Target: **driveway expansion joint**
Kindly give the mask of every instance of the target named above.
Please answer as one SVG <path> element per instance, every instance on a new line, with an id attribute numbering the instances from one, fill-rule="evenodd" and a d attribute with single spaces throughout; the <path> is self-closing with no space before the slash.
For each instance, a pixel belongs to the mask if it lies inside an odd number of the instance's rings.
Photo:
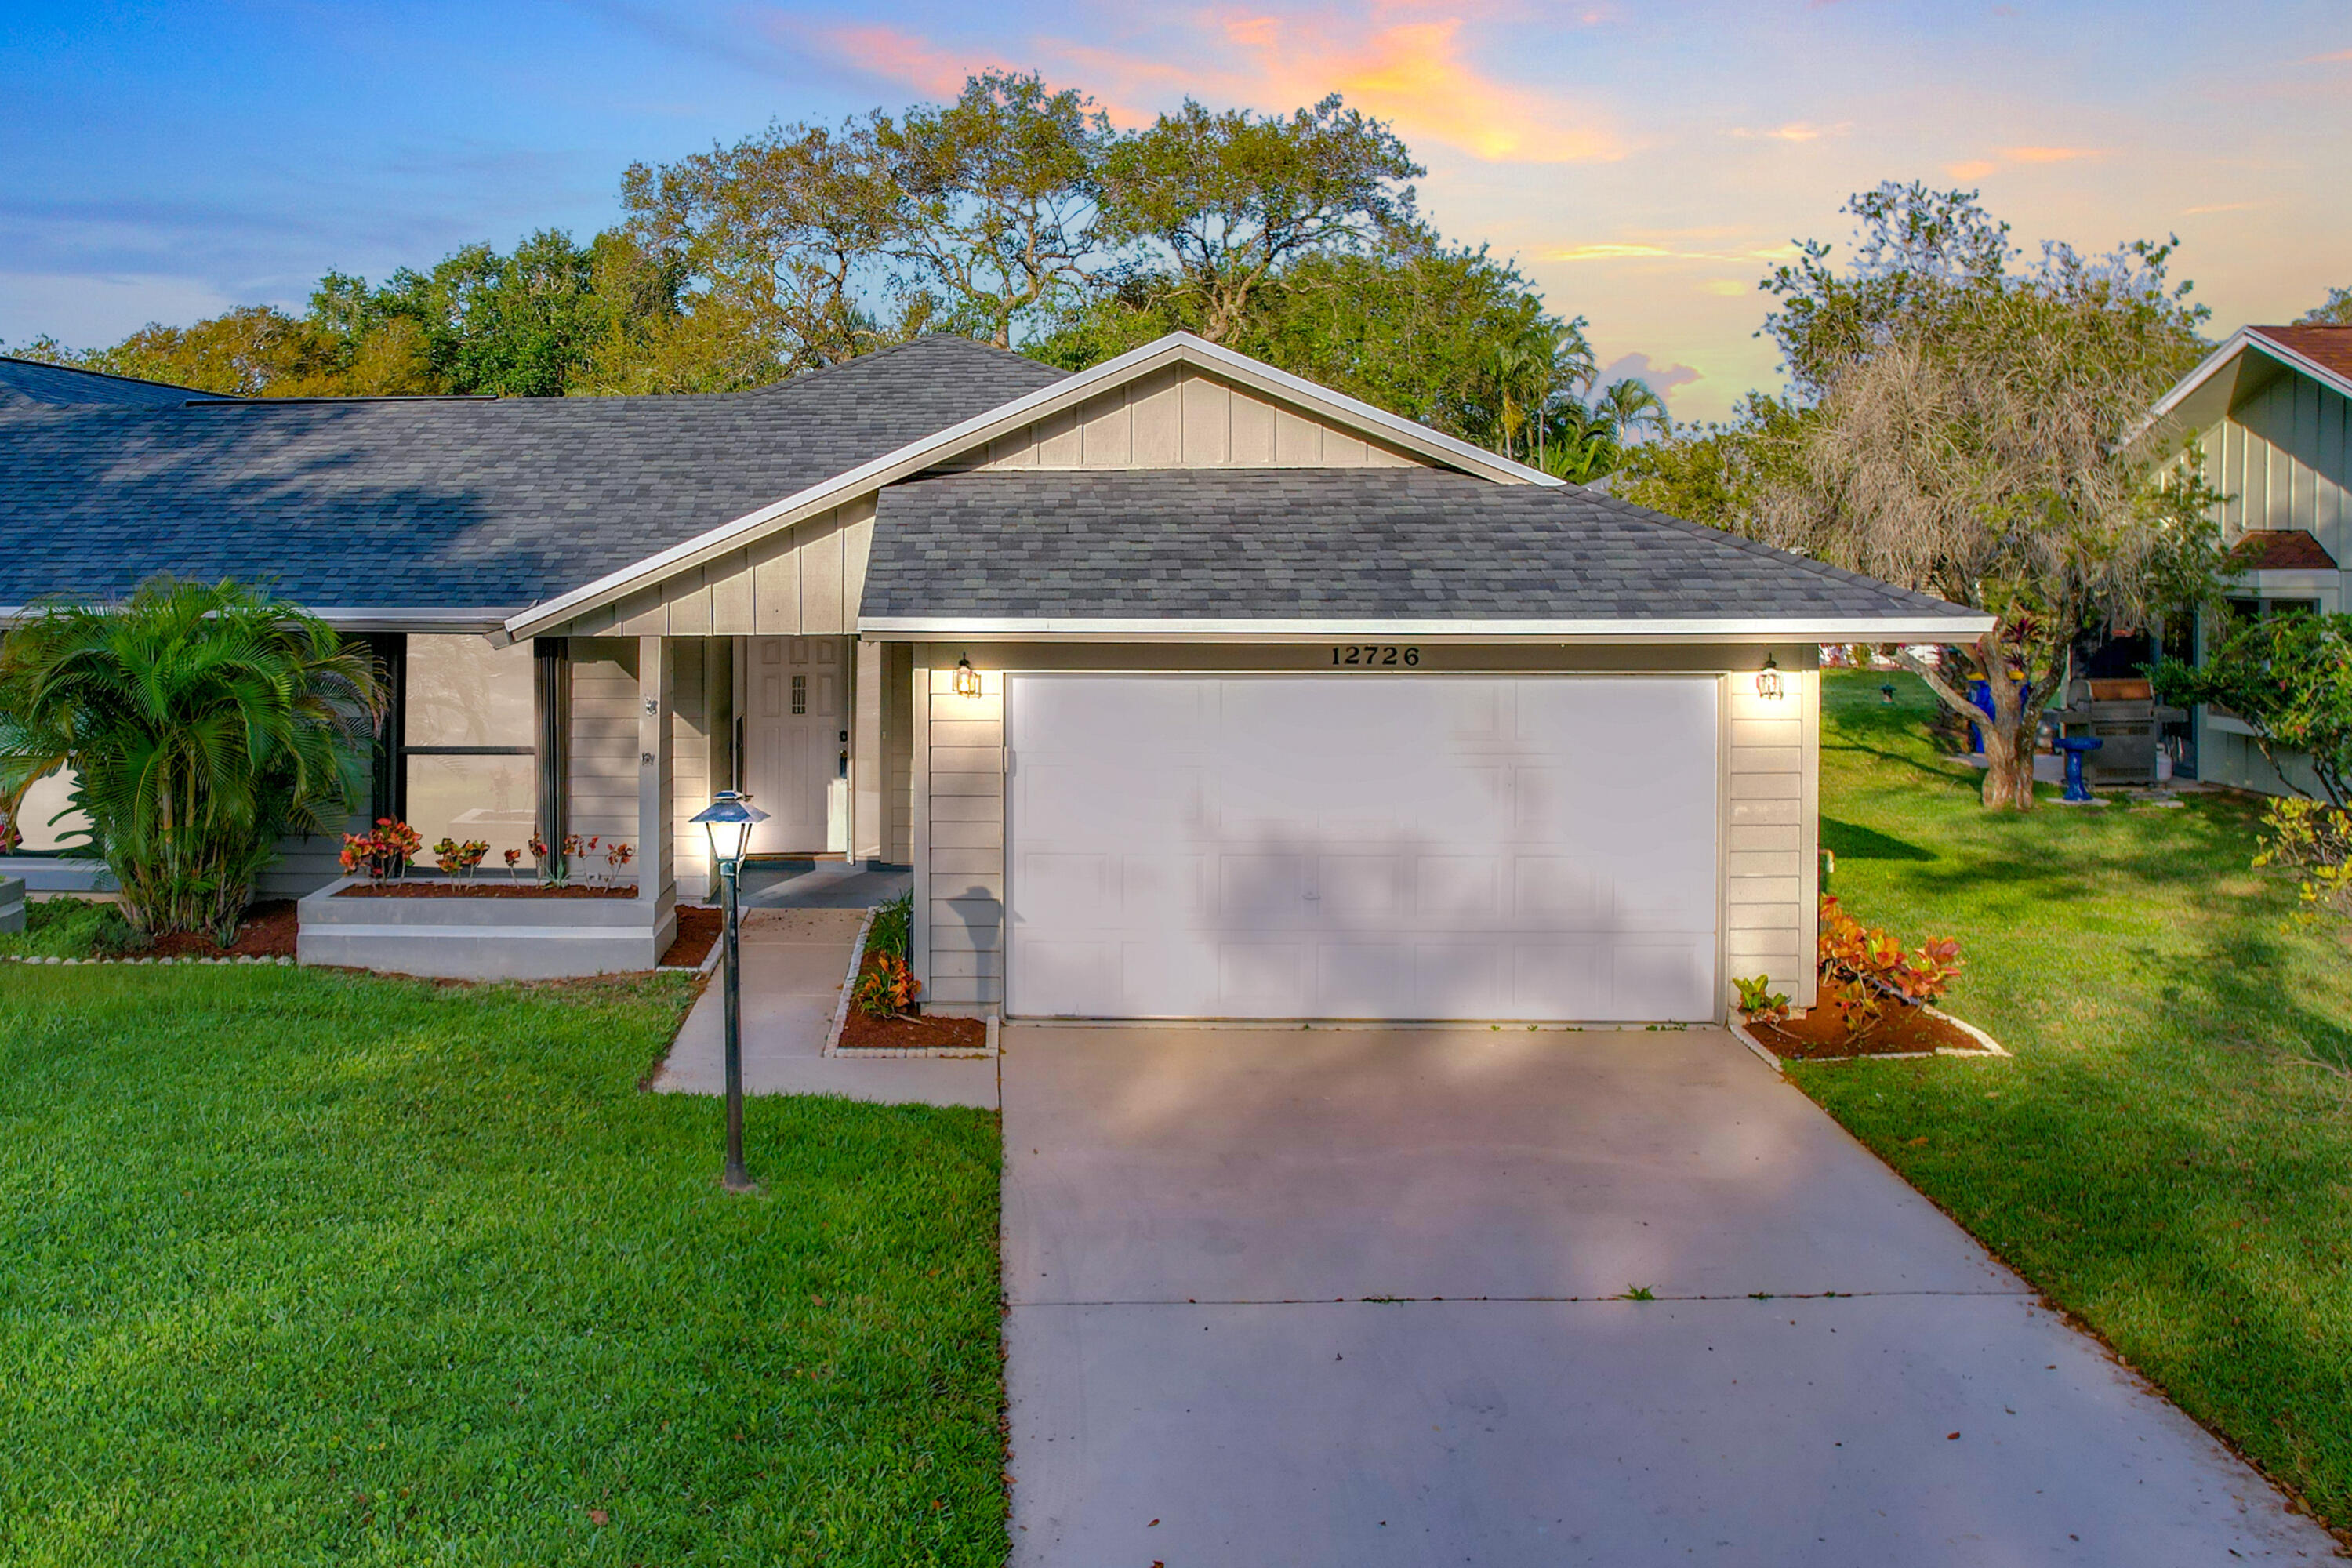
<path id="1" fill-rule="evenodd" d="M 1324 1298 L 1155 1299 L 1006 1300 L 1008 1310 L 1026 1307 L 1092 1308 L 1193 1306 L 1223 1307 L 1357 1304 L 1384 1305 L 1487 1303 L 1503 1304 L 1663 1304 L 1679 1302 L 1748 1302 L 1760 1305 L 1781 1301 L 1905 1298 L 1975 1299 L 2039 1300 L 2038 1293 L 2027 1289 L 1916 1289 L 1678 1295 L 1660 1294 L 1642 1300 L 1621 1294 L 1583 1296 L 1483 1295 L 1411 1297 L 1379 1296 Z"/>

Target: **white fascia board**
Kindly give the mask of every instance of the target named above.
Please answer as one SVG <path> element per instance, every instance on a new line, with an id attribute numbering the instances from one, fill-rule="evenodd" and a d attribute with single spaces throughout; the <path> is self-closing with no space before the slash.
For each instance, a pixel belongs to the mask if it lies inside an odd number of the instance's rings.
<path id="1" fill-rule="evenodd" d="M 1178 331 L 897 449 L 508 618 L 499 641 L 514 641 L 739 547 L 761 531 L 794 523 L 929 468 L 951 456 L 1171 364 L 1192 363 L 1368 431 L 1411 451 L 1495 481 L 1560 487 L 1564 481 L 1185 333 Z"/>
<path id="2" fill-rule="evenodd" d="M 1802 642 L 1946 643 L 1973 639 L 1993 629 L 1993 616 L 1972 614 L 1937 617 L 1734 617 L 1703 619 L 1476 620 L 1454 619 L 1295 619 L 866 616 L 857 623 L 860 637 L 890 641 L 978 640 L 1014 641 L 1269 642 L 1383 639 L 1437 641 L 1555 643 Z"/>

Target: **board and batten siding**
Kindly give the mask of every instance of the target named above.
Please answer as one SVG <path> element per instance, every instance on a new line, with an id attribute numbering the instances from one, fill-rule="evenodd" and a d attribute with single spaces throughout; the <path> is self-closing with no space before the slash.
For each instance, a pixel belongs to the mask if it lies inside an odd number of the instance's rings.
<path id="1" fill-rule="evenodd" d="M 568 645 L 572 663 L 567 829 L 575 835 L 631 843 L 644 866 L 646 847 L 638 842 L 641 765 L 639 649 L 633 638 L 574 638 Z M 679 639 L 673 651 L 673 692 L 669 716 L 673 775 L 672 838 L 676 879 L 683 898 L 703 897 L 708 881 L 707 837 L 689 819 L 706 805 L 729 765 L 727 725 L 711 721 L 713 709 L 731 710 L 731 654 L 723 640 Z M 601 847 L 574 874 L 609 875 Z"/>
<path id="2" fill-rule="evenodd" d="M 2291 373 L 2278 376 L 2238 404 L 2227 418 L 2201 435 L 2208 482 L 2227 498 L 2218 510 L 2226 542 L 2256 530 L 2300 530 L 2309 532 L 2342 565 L 2352 540 L 2352 401 L 2307 375 Z"/>
<path id="3" fill-rule="evenodd" d="M 1819 676 L 1814 670 L 1783 670 L 1783 695 L 1776 700 L 1758 697 L 1752 675 L 1727 677 L 1722 790 L 1724 869 L 1722 937 L 1727 1005 L 1737 999 L 1729 982 L 1763 973 L 1800 1008 L 1815 1005 L 1819 884 L 1818 779 Z"/>
<path id="4" fill-rule="evenodd" d="M 1188 366 L 1171 366 L 992 441 L 984 447 L 940 467 L 941 470 L 1103 469 L 1239 467 L 1243 468 L 1411 467 L 1421 460 L 1372 441 L 1360 435 Z"/>
<path id="5" fill-rule="evenodd" d="M 1818 792 L 1819 675 L 1811 668 L 1783 668 L 1780 699 L 1758 697 L 1752 669 L 1723 675 L 1723 731 L 1718 755 L 1722 899 L 1719 925 L 1726 1008 L 1734 1001 L 1729 980 L 1763 973 L 1800 1008 L 1815 1005 L 1819 882 Z M 985 668 L 979 698 L 954 697 L 952 669 L 919 655 L 914 670 L 914 776 L 925 810 L 917 812 L 911 837 L 918 910 L 912 956 L 928 1001 L 944 1011 L 979 1013 L 1003 1006 L 1006 906 L 1003 673 Z M 1784 666 L 1811 661 L 1806 650 L 1782 650 Z M 1137 665 L 1181 664 L 1181 650 L 1173 659 L 1138 658 Z"/>
<path id="6" fill-rule="evenodd" d="M 624 637 L 656 635 L 691 637 L 768 635 L 807 636 L 854 634 L 872 537 L 876 499 L 868 495 L 801 521 L 576 618 L 544 635 Z"/>

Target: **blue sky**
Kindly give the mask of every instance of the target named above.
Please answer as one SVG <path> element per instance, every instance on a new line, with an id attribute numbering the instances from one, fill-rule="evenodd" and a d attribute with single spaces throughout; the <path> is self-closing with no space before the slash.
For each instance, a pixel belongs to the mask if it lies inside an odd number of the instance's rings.
<path id="1" fill-rule="evenodd" d="M 110 342 L 149 319 L 178 322 L 249 300 L 295 304 L 330 266 L 371 276 L 551 224 L 584 233 L 614 221 L 622 167 L 680 155 L 779 119 L 824 118 L 949 93 L 969 68 L 1013 65 L 1088 89 L 1129 123 L 1193 94 L 1213 104 L 1284 110 L 1333 90 L 1393 121 L 1430 169 L 1423 203 L 1447 233 L 1517 257 L 1559 310 L 1587 315 L 1602 358 L 1653 377 L 1684 417 L 1712 416 L 1773 374 L 1753 286 L 1795 236 L 1843 237 L 1843 196 L 1888 176 L 1976 184 L 2026 240 L 2063 237 L 2089 248 L 2174 231 L 2218 329 L 2298 313 L 2352 273 L 2352 10 L 2347 4 L 1904 4 L 1885 0 L 1425 5 L 1416 0 L 1149 8 L 1122 5 L 767 5 L 620 0 L 494 5 L 245 4 L 72 5 L 14 0 L 0 45 L 0 341 Z"/>

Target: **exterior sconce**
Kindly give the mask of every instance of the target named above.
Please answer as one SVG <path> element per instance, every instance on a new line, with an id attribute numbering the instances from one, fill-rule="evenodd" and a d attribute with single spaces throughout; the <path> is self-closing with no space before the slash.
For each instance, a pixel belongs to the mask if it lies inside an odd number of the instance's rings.
<path id="1" fill-rule="evenodd" d="M 971 698 L 982 695 L 981 675 L 971 666 L 967 656 L 960 658 L 953 675 L 953 691 L 958 697 Z"/>
<path id="2" fill-rule="evenodd" d="M 1782 679 L 1773 658 L 1769 652 L 1764 666 L 1756 678 L 1756 691 L 1759 699 L 1778 701 L 1783 695 Z"/>

